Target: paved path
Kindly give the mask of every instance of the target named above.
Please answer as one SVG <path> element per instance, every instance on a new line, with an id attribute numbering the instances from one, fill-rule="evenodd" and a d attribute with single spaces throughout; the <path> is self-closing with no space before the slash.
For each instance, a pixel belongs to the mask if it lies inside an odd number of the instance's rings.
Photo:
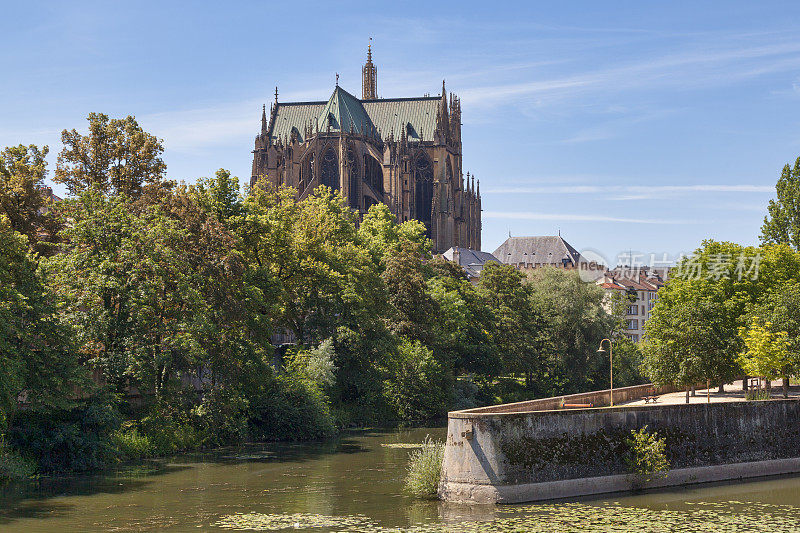
<path id="1" fill-rule="evenodd" d="M 710 391 L 710 401 L 716 403 L 742 401 L 745 399 L 745 394 L 742 390 L 742 382 L 739 380 L 724 386 L 725 393 L 718 393 L 718 387 L 712 387 Z M 684 391 L 661 395 L 658 398 L 656 405 L 686 404 L 686 395 Z M 695 396 L 690 396 L 690 404 L 705 403 L 708 401 L 707 394 L 707 390 L 704 388 L 695 390 Z M 783 399 L 782 380 L 777 380 L 772 382 L 772 399 Z M 800 386 L 792 385 L 789 391 L 789 398 L 800 399 Z M 637 400 L 618 404 L 619 405 L 645 405 L 645 400 Z M 652 405 L 651 401 L 648 405 Z"/>

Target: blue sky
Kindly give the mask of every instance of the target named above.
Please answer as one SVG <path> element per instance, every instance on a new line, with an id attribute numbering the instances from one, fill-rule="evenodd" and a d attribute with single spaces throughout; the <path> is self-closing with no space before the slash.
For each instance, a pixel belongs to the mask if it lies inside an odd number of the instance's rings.
<path id="1" fill-rule="evenodd" d="M 84 129 L 86 115 L 94 110 L 118 117 L 134 114 L 145 129 L 164 139 L 169 177 L 190 182 L 223 166 L 246 181 L 250 172 L 252 143 L 259 126 L 261 104 L 270 102 L 276 84 L 282 101 L 328 99 L 338 71 L 342 87 L 360 95 L 360 70 L 369 36 L 374 38 L 374 57 L 379 70 L 379 94 L 385 98 L 439 93 L 442 80 L 462 98 L 464 168 L 480 177 L 484 211 L 483 249 L 492 251 L 508 236 L 562 234 L 575 248 L 598 250 L 611 260 L 627 250 L 671 256 L 693 250 L 704 237 L 754 244 L 780 168 L 800 154 L 800 4 L 787 2 L 413 2 L 363 3 L 341 2 L 4 2 L 0 22 L 0 147 L 20 143 L 50 144 L 53 170 L 62 128 Z"/>

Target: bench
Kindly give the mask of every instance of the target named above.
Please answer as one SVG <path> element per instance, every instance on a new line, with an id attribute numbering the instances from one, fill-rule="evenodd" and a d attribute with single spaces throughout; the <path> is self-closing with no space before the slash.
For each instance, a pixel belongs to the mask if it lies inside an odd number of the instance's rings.
<path id="1" fill-rule="evenodd" d="M 566 403 L 561 407 L 566 408 L 592 408 L 594 404 L 590 403 L 581 404 L 575 403 Z"/>
<path id="2" fill-rule="evenodd" d="M 658 399 L 658 397 L 653 389 L 651 389 L 648 393 L 648 394 L 642 397 L 646 404 L 650 402 L 656 403 Z"/>

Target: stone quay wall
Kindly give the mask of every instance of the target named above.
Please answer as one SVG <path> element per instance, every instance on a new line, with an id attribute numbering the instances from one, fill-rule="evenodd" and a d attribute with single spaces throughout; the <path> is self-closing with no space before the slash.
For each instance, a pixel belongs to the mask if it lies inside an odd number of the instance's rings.
<path id="1" fill-rule="evenodd" d="M 667 479 L 652 485 L 659 486 L 783 473 L 800 471 L 800 427 L 800 402 L 795 400 L 640 406 L 542 411 L 520 411 L 513 405 L 450 412 L 440 494 L 446 500 L 482 503 L 531 501 L 556 497 L 566 497 L 629 489 L 632 483 L 625 462 L 628 449 L 625 441 L 631 431 L 645 427 L 666 439 L 666 453 L 672 469 Z"/>

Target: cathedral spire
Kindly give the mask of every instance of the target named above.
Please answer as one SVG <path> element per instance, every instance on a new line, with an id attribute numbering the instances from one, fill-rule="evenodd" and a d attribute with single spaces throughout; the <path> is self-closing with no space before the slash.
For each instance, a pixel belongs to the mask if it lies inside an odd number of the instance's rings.
<path id="1" fill-rule="evenodd" d="M 372 37 L 368 46 L 367 61 L 362 69 L 362 99 L 377 99 L 377 69 L 372 61 L 371 46 Z"/>
<path id="2" fill-rule="evenodd" d="M 262 108 L 261 129 L 262 133 L 266 133 L 267 129 L 266 108 L 264 103 L 262 106 Z"/>

